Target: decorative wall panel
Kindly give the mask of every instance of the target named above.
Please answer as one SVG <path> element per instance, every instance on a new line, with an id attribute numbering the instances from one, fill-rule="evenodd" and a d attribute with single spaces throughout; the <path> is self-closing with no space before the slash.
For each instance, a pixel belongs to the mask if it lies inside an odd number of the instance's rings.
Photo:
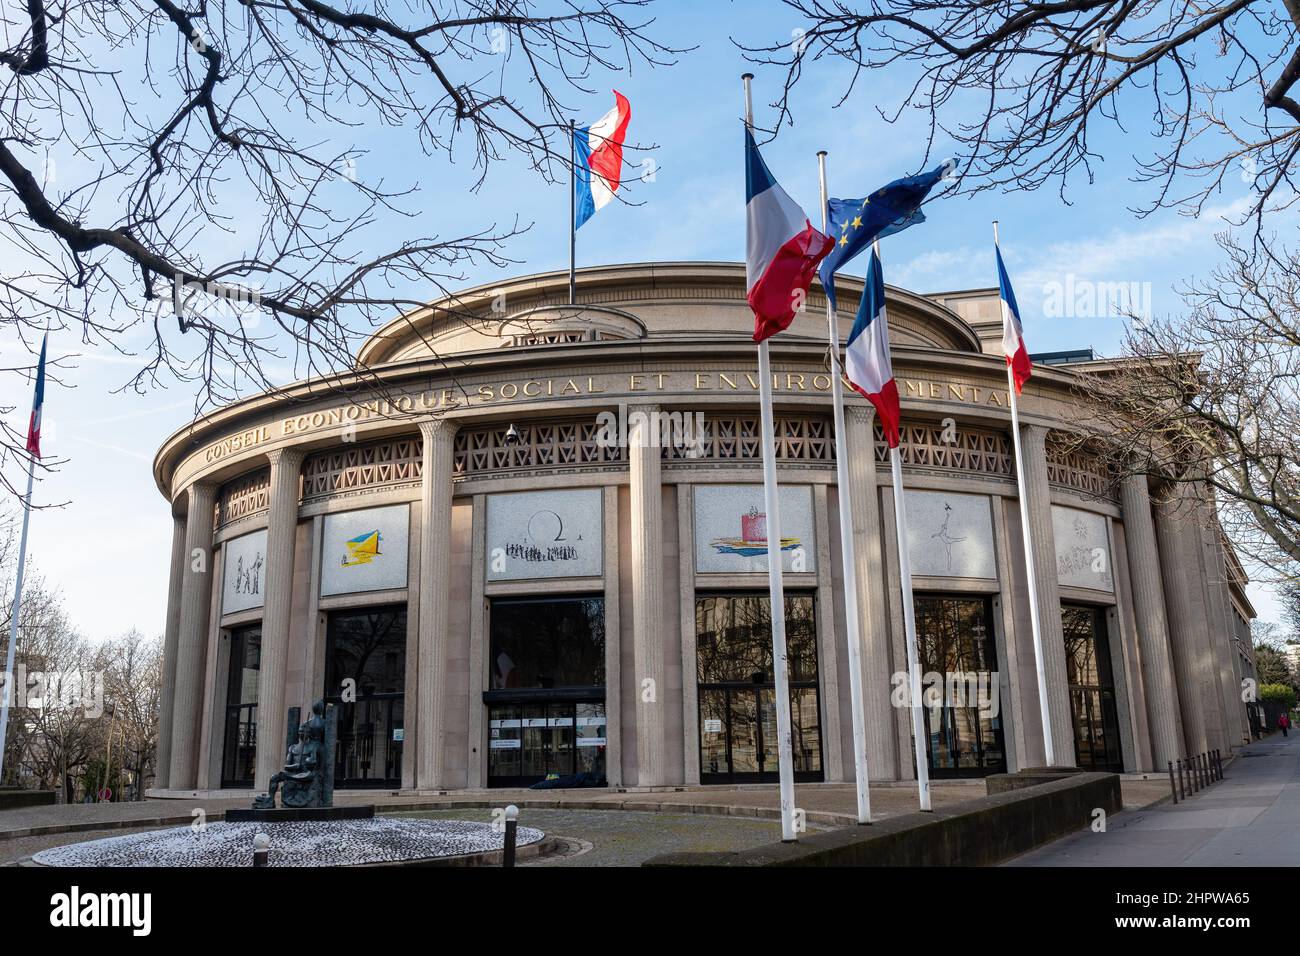
<path id="1" fill-rule="evenodd" d="M 1113 579 L 1107 519 L 1102 515 L 1062 506 L 1052 506 L 1052 516 L 1059 584 L 1113 593 Z"/>
<path id="2" fill-rule="evenodd" d="M 906 490 L 909 550 L 913 574 L 929 576 L 997 579 L 994 551 L 990 501 L 987 496 L 916 490 Z"/>
<path id="3" fill-rule="evenodd" d="M 321 564 L 321 595 L 331 595 L 408 587 L 409 504 L 358 510 L 325 515 L 323 521 Z M 434 572 L 441 573 L 435 563 Z"/>
<path id="4" fill-rule="evenodd" d="M 267 531 L 263 529 L 229 540 L 224 544 L 222 613 L 227 614 L 262 607 L 264 602 L 267 540 Z"/>
<path id="5" fill-rule="evenodd" d="M 485 558 L 488 581 L 599 576 L 603 573 L 603 491 L 599 488 L 496 494 L 488 496 Z"/>
<path id="6" fill-rule="evenodd" d="M 694 488 L 695 561 L 697 571 L 703 573 L 766 573 L 768 566 L 768 531 L 763 485 L 699 485 Z M 783 485 L 779 488 L 782 564 L 784 571 L 812 572 L 816 570 L 816 549 L 811 486 Z"/>

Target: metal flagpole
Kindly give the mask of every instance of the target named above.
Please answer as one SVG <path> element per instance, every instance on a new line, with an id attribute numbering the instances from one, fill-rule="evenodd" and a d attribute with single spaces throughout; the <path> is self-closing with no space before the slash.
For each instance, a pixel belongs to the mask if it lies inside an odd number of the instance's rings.
<path id="1" fill-rule="evenodd" d="M 849 672 L 858 820 L 859 824 L 870 824 L 870 802 L 868 764 L 865 740 L 865 720 L 861 669 L 860 630 L 854 537 L 848 471 L 848 452 L 845 441 L 843 392 L 839 359 L 840 340 L 836 316 L 828 291 L 826 307 L 828 325 L 835 436 L 839 521 L 842 563 L 842 573 L 849 659 Z M 820 192 L 823 232 L 829 233 L 828 195 L 825 160 L 828 152 L 818 151 Z"/>
<path id="2" fill-rule="evenodd" d="M 569 219 L 570 229 L 569 305 L 576 305 L 576 155 L 576 122 L 571 118 L 569 126 L 571 168 L 570 213 Z"/>
<path id="3" fill-rule="evenodd" d="M 922 811 L 931 811 L 931 801 L 927 747 L 927 737 L 923 712 L 921 677 L 916 633 L 915 614 L 905 500 L 900 449 L 895 447 L 890 449 L 896 533 L 905 627 L 905 637 L 912 718 L 912 731 L 918 787 L 919 806 Z M 877 239 L 873 244 L 873 250 L 879 258 L 879 244 Z M 886 320 L 883 313 L 879 320 Z"/>
<path id="4" fill-rule="evenodd" d="M 11 622 L 4 677 L 5 683 L 0 702 L 0 781 L 3 781 L 4 761 L 9 713 L 13 697 L 15 651 L 18 634 L 19 616 L 25 566 L 25 556 L 33 491 L 35 455 L 29 452 L 29 462 L 27 488 L 24 502 L 24 513 L 16 575 L 15 594 L 11 610 Z"/>
<path id="5" fill-rule="evenodd" d="M 787 843 L 797 840 L 794 818 L 794 792 L 791 723 L 782 572 L 781 537 L 775 457 L 775 444 L 772 399 L 772 378 L 768 342 L 765 338 L 758 346 L 758 373 L 760 388 L 762 460 L 764 480 L 770 609 L 776 699 L 782 840 Z M 751 73 L 742 76 L 744 86 L 746 127 L 752 128 Z"/>
<path id="6" fill-rule="evenodd" d="M 1043 653 L 1033 545 L 1029 519 L 1019 421 L 1018 399 L 1012 366 L 1008 360 L 1007 370 L 1016 474 L 1027 582 L 1030 599 L 1030 616 L 1035 658 L 1037 684 L 1047 767 L 1056 766 Z M 998 223 L 995 219 L 993 226 L 996 250 L 999 244 Z M 1003 320 L 1005 330 L 1007 320 L 1004 313 Z M 1001 308 L 1006 309 L 1006 302 L 1001 302 Z"/>

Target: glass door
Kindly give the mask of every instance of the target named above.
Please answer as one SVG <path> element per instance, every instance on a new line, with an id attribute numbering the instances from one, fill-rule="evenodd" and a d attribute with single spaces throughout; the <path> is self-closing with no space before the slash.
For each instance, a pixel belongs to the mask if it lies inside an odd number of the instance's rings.
<path id="1" fill-rule="evenodd" d="M 774 676 L 771 668 L 770 617 L 766 595 L 737 594 L 701 596 L 696 599 L 700 767 L 702 783 L 774 782 L 780 776 Z M 819 782 L 822 778 L 815 625 L 812 595 L 800 594 L 786 597 L 787 645 L 790 662 L 790 693 L 795 780 Z"/>
<path id="2" fill-rule="evenodd" d="M 1104 608 L 1084 605 L 1062 605 L 1062 617 L 1076 754 L 1076 766 L 1085 769 L 1124 772 L 1108 636 Z"/>
<path id="3" fill-rule="evenodd" d="M 407 621 L 405 606 L 331 612 L 327 626 L 325 699 L 335 706 L 338 718 L 335 758 L 335 788 L 400 787 L 404 741 L 404 696 L 406 661 Z"/>
<path id="4" fill-rule="evenodd" d="M 927 752 L 933 777 L 982 776 L 1007 770 L 1003 739 L 996 648 L 991 626 L 991 602 L 986 596 L 916 595 L 915 602 L 919 661 L 923 678 L 933 674 L 931 686 L 923 687 L 923 712 L 927 734 Z"/>
<path id="5" fill-rule="evenodd" d="M 258 681 L 260 672 L 261 626 L 240 629 L 230 632 L 230 651 L 221 784 L 222 788 L 251 788 L 254 784 L 256 757 Z"/>

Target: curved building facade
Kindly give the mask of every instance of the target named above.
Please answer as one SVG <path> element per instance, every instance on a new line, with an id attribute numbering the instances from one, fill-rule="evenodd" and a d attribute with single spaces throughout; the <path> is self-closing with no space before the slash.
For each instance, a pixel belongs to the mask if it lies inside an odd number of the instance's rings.
<path id="1" fill-rule="evenodd" d="M 171 435 L 155 459 L 155 477 L 174 517 L 157 790 L 262 789 L 284 759 L 286 709 L 323 696 L 339 705 L 336 786 L 443 790 L 511 786 L 571 775 L 617 787 L 775 781 L 776 743 L 755 353 L 742 264 L 654 263 L 580 270 L 576 306 L 568 305 L 567 273 L 532 276 L 470 290 L 392 321 L 361 348 L 358 374 L 315 379 L 235 403 Z M 850 392 L 846 414 L 849 487 L 838 487 L 822 296 L 771 344 L 797 780 L 853 780 L 839 508 L 852 500 L 869 772 L 878 781 L 913 778 L 910 718 L 900 696 L 905 661 L 898 553 L 906 545 L 912 558 L 931 774 L 971 777 L 1045 762 L 996 289 L 927 296 L 889 288 L 888 313 L 903 412 L 903 472 L 911 540 L 896 540 L 887 451 L 870 406 Z M 1088 378 L 1104 367 L 1089 361 L 1038 364 L 1021 400 L 1026 481 L 1055 750 L 1085 767 L 1158 772 L 1178 756 L 1237 745 L 1250 737 L 1240 684 L 1254 676 L 1244 576 L 1205 503 L 1129 478 L 1115 488 L 1100 464 L 1067 443 Z M 845 338 L 861 287 L 845 278 L 840 298 Z"/>

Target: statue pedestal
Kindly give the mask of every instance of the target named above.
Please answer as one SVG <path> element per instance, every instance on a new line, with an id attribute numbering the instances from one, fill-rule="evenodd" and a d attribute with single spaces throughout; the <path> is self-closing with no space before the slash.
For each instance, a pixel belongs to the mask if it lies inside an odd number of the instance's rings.
<path id="1" fill-rule="evenodd" d="M 238 808 L 227 810 L 224 816 L 225 822 L 322 822 L 342 820 L 370 819 L 374 817 L 375 805 L 370 805 L 291 808 L 257 809 Z"/>

